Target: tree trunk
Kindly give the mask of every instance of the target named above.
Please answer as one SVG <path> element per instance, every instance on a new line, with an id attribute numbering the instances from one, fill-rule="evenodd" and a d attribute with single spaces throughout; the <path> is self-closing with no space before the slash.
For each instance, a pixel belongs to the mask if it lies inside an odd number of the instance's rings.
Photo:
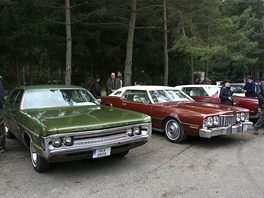
<path id="1" fill-rule="evenodd" d="M 16 61 L 15 60 L 16 64 L 16 80 L 17 84 L 16 82 L 17 86 L 18 86 L 22 84 L 21 81 L 21 75 L 20 66 L 19 59 L 20 61 L 19 57 L 19 53 L 17 49 L 16 51 L 16 55 L 15 53 Z M 22 76 L 26 74 L 22 73 Z M 25 83 L 24 81 L 23 84 Z"/>
<path id="2" fill-rule="evenodd" d="M 126 51 L 126 57 L 124 73 L 124 86 L 129 86 L 131 85 L 132 69 L 132 63 L 133 49 L 133 45 L 134 33 L 136 18 L 136 0 L 131 0 L 131 10 L 130 21 L 129 25 L 127 42 Z"/>
<path id="3" fill-rule="evenodd" d="M 208 50 L 210 47 L 210 32 L 209 19 L 209 15 L 207 11 L 206 11 L 205 15 L 206 13 L 206 39 Z M 209 77 L 209 54 L 206 54 L 205 65 L 205 76 L 208 77 Z"/>
<path id="4" fill-rule="evenodd" d="M 163 29 L 164 33 L 163 31 L 164 37 L 164 72 L 163 85 L 167 86 L 168 84 L 168 74 L 169 70 L 168 59 L 168 46 L 167 48 L 168 43 L 167 32 L 168 32 L 167 25 L 167 1 L 165 0 L 163 0 Z"/>
<path id="5" fill-rule="evenodd" d="M 192 2 L 193 1 L 189 0 L 189 15 L 190 31 L 190 37 L 192 38 L 194 33 L 193 26 L 193 20 L 192 15 L 193 9 Z M 194 84 L 194 62 L 193 53 L 191 50 L 190 55 L 190 63 L 191 69 L 190 67 L 191 71 L 191 84 Z"/>
<path id="6" fill-rule="evenodd" d="M 31 43 L 31 39 L 29 36 L 28 41 L 28 59 L 29 75 L 29 81 L 30 83 L 28 84 L 33 85 L 33 73 L 32 58 L 32 50 Z"/>
<path id="7" fill-rule="evenodd" d="M 193 54 L 191 51 L 190 55 L 191 69 L 191 84 L 194 84 L 194 63 L 193 58 Z"/>
<path id="8" fill-rule="evenodd" d="M 65 84 L 67 85 L 71 85 L 71 73 L 72 69 L 71 67 L 72 49 L 72 45 L 71 28 L 70 10 L 70 0 L 65 0 L 65 6 L 66 24 L 66 63 L 65 80 Z"/>

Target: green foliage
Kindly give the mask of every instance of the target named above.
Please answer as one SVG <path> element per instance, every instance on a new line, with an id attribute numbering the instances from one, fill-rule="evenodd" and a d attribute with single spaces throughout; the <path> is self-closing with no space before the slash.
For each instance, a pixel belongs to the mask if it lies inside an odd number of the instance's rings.
<path id="1" fill-rule="evenodd" d="M 194 71 L 208 71 L 211 78 L 218 80 L 229 78 L 233 81 L 240 81 L 245 74 L 252 74 L 257 79 L 264 69 L 264 0 L 228 0 L 224 1 L 218 0 L 167 0 L 169 52 L 169 84 L 173 85 L 191 83 L 191 63 L 190 54 L 193 55 Z M 64 83 L 65 57 L 65 17 L 64 2 L 59 0 L 34 0 L 20 1 L 2 0 L 0 4 L 0 23 L 1 27 L 0 38 L 0 60 L 1 74 L 5 82 L 5 86 L 9 89 L 26 81 L 27 84 L 41 84 L 46 83 L 50 80 L 60 80 Z M 126 55 L 126 46 L 130 9 L 129 1 L 118 0 L 114 1 L 102 0 L 93 0 L 87 1 L 71 0 L 72 38 L 73 49 L 72 60 L 72 83 L 88 87 L 94 75 L 100 74 L 103 88 L 111 71 L 123 73 Z M 162 1 L 152 0 L 137 1 L 137 16 L 133 50 L 133 69 L 132 82 L 139 84 L 162 84 L 164 67 L 162 20 Z"/>

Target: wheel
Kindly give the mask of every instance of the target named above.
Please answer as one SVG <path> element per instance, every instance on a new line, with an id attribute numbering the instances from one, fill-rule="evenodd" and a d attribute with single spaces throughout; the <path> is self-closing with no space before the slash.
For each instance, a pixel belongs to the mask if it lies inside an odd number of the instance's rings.
<path id="1" fill-rule="evenodd" d="M 127 150 L 127 151 L 115 154 L 115 156 L 122 157 L 126 156 L 129 152 L 129 150 Z"/>
<path id="2" fill-rule="evenodd" d="M 176 143 L 180 143 L 186 140 L 187 136 L 184 132 L 184 131 L 180 123 L 176 120 L 171 118 L 171 119 L 166 120 L 166 121 L 164 125 L 164 131 L 169 141 Z"/>
<path id="3" fill-rule="evenodd" d="M 6 127 L 5 128 L 6 134 L 6 138 L 10 139 L 14 139 L 15 137 L 13 133 Z"/>
<path id="4" fill-rule="evenodd" d="M 33 166 L 35 170 L 35 171 L 40 172 L 38 173 L 44 172 L 48 170 L 50 166 L 50 163 L 49 163 L 38 154 L 37 153 L 33 145 L 32 140 L 30 142 L 30 147 L 31 161 Z"/>

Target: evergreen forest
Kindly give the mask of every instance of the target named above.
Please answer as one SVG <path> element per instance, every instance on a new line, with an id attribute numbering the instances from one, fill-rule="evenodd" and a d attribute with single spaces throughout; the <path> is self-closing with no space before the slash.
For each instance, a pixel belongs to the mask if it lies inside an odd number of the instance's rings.
<path id="1" fill-rule="evenodd" d="M 71 47 L 69 63 L 71 84 L 82 86 L 89 89 L 91 82 L 98 73 L 101 77 L 101 84 L 103 88 L 111 72 L 115 72 L 128 85 L 140 84 L 167 85 L 173 86 L 194 83 L 199 79 L 199 72 L 203 72 L 205 76 L 218 81 L 229 79 L 233 82 L 243 82 L 244 75 L 251 75 L 255 81 L 259 80 L 264 70 L 264 0 L 111 0 L 0 0 L 0 74 L 3 79 L 5 88 L 10 89 L 23 84 L 32 85 L 54 83 L 65 83 L 67 52 L 67 42 L 70 41 Z M 70 25 L 65 13 L 70 10 Z M 67 27 L 70 27 L 70 37 L 66 37 Z M 67 10 L 66 2 L 71 3 Z M 133 45 L 128 43 L 130 37 Z M 128 49 L 132 50 L 129 57 Z M 128 71 L 128 77 L 123 72 Z M 131 68 L 126 68 L 129 63 Z"/>

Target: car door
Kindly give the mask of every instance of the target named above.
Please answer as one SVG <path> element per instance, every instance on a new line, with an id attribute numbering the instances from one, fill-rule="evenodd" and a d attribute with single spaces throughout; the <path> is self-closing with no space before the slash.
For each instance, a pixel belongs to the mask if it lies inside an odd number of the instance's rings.
<path id="1" fill-rule="evenodd" d="M 21 138 L 21 134 L 19 132 L 18 119 L 20 112 L 20 107 L 22 98 L 24 91 L 20 89 L 13 91 L 9 97 L 8 97 L 4 106 L 5 118 L 5 124 L 8 129 L 18 138 L 20 139 Z"/>
<path id="2" fill-rule="evenodd" d="M 143 113 L 151 116 L 152 112 L 152 106 L 151 102 L 147 93 L 147 91 L 143 90 L 127 90 L 124 94 L 122 100 L 122 108 L 126 109 Z"/>

